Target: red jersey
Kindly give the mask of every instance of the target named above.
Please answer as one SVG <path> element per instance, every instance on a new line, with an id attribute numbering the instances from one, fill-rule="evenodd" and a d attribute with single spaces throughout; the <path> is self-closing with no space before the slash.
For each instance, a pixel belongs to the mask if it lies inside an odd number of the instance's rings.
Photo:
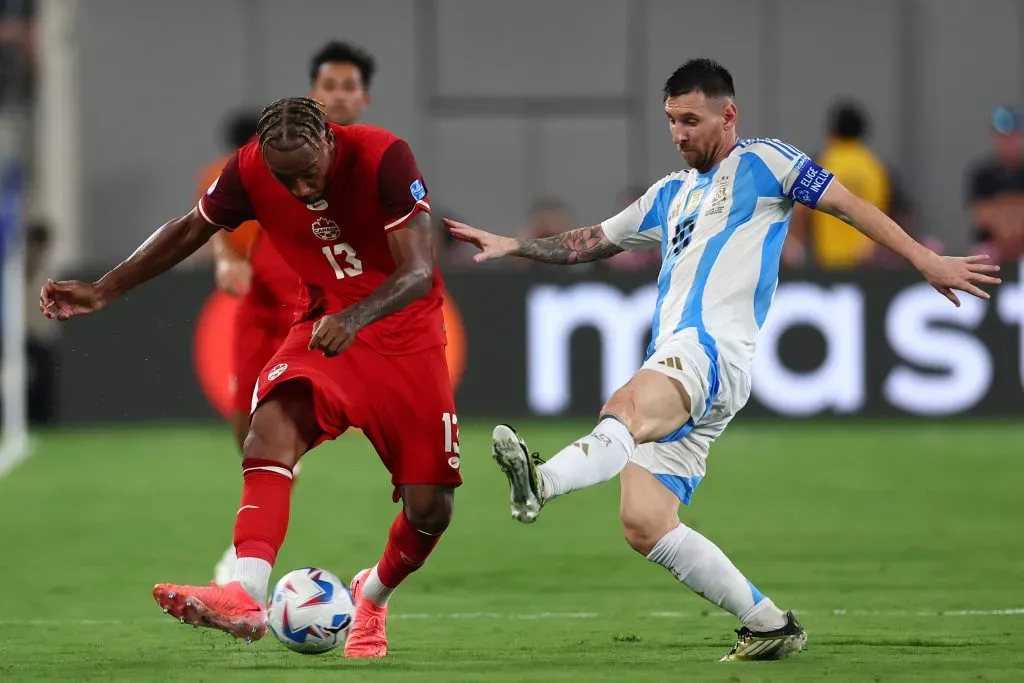
<path id="1" fill-rule="evenodd" d="M 283 260 L 268 239 L 261 235 L 259 224 L 255 221 L 247 221 L 229 234 L 228 242 L 232 250 L 238 255 L 249 260 L 252 270 L 250 300 L 254 305 L 267 309 L 266 315 L 276 323 L 283 317 L 291 319 L 300 290 L 300 281 L 297 275 Z M 219 177 L 224 165 L 233 155 L 225 154 L 211 162 L 200 173 L 197 201 Z"/>
<path id="2" fill-rule="evenodd" d="M 387 232 L 404 228 L 413 216 L 430 208 L 426 188 L 408 143 L 387 131 L 365 125 L 341 126 L 329 124 L 338 143 L 323 200 L 308 205 L 295 198 L 276 180 L 265 163 L 257 142 L 242 147 L 223 167 L 220 177 L 200 200 L 197 207 L 203 218 L 212 224 L 230 230 L 247 220 L 256 219 L 284 260 L 304 283 L 295 321 L 310 320 L 345 309 L 371 294 L 396 268 L 387 240 Z M 443 280 L 435 264 L 432 289 L 426 296 L 362 329 L 358 336 L 382 354 L 406 354 L 445 343 L 442 309 Z"/>
<path id="3" fill-rule="evenodd" d="M 252 277 L 249 295 L 253 302 L 273 312 L 278 318 L 283 311 L 285 315 L 293 314 L 302 289 L 301 282 L 297 274 L 282 257 L 263 230 L 255 235 L 249 255 L 252 272 Z"/>

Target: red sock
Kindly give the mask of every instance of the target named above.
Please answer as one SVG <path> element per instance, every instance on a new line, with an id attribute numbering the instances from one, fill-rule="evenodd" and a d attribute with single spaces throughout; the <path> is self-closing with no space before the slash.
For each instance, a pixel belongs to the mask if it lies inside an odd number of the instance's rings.
<path id="1" fill-rule="evenodd" d="M 384 586 L 394 589 L 407 577 L 422 566 L 440 539 L 440 535 L 434 536 L 423 534 L 412 526 L 402 510 L 397 516 L 390 529 L 389 538 L 382 557 L 377 565 L 377 575 Z"/>
<path id="2" fill-rule="evenodd" d="M 286 535 L 290 510 L 290 499 L 293 480 L 292 470 L 278 461 L 252 458 L 247 458 L 242 461 L 243 479 L 243 493 L 234 528 L 234 544 L 238 558 L 259 558 L 273 564 Z"/>

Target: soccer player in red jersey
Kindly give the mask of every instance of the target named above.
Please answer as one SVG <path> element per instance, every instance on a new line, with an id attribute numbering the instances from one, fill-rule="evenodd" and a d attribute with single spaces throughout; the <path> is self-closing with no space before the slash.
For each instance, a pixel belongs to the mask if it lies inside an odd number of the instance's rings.
<path id="1" fill-rule="evenodd" d="M 260 371 L 283 341 L 291 324 L 300 289 L 299 278 L 278 253 L 271 241 L 249 226 L 259 226 L 252 222 L 239 230 L 246 230 L 244 241 L 235 238 L 237 233 L 219 232 L 212 238 L 217 286 L 230 294 L 242 296 L 236 322 L 235 367 L 233 372 L 235 395 L 232 424 L 240 450 L 247 434 L 253 389 Z M 339 125 L 351 125 L 359 122 L 370 100 L 369 90 L 375 71 L 375 61 L 371 55 L 352 45 L 335 41 L 325 45 L 312 57 L 310 68 L 311 97 L 325 103 L 327 119 Z M 218 177 L 226 157 L 216 167 L 203 187 L 204 191 Z"/>
<path id="2" fill-rule="evenodd" d="M 164 610 L 190 624 L 221 629 L 237 637 L 258 640 L 266 631 L 266 595 L 273 563 L 287 533 L 293 468 L 306 451 L 354 426 L 363 430 L 391 474 L 395 498 L 404 504 L 391 527 L 384 553 L 375 566 L 358 573 L 352 583 L 357 612 L 344 649 L 347 657 L 382 657 L 387 651 L 385 624 L 388 598 L 399 584 L 425 562 L 451 520 L 455 488 L 460 484 L 457 421 L 445 354 L 441 277 L 434 261 L 427 191 L 409 145 L 391 133 L 371 126 L 340 126 L 327 122 L 319 103 L 306 97 L 276 100 L 261 113 L 257 140 L 240 149 L 225 165 L 221 175 L 192 212 L 166 223 L 126 260 L 94 283 L 48 280 L 40 294 L 40 308 L 48 317 L 61 320 L 95 311 L 192 254 L 216 232 L 255 218 L 287 263 L 302 276 L 303 294 L 295 325 L 258 378 L 252 418 L 242 457 L 243 491 L 233 530 L 238 559 L 233 581 L 223 586 L 155 585 L 153 595 Z"/>
<path id="3" fill-rule="evenodd" d="M 291 326 L 301 286 L 298 276 L 254 223 L 247 223 L 232 234 L 221 230 L 212 238 L 217 286 L 229 294 L 241 296 L 235 323 L 232 426 L 240 452 L 248 432 L 254 387 L 261 371 L 283 342 Z M 351 125 L 359 122 L 370 100 L 369 90 L 376 68 L 372 55 L 348 43 L 333 41 L 323 46 L 311 59 L 310 70 L 311 98 L 324 103 L 327 120 L 340 125 Z M 214 580 L 219 584 L 231 582 L 237 553 L 233 545 L 227 548 L 214 569 Z M 250 233 L 243 237 L 247 253 L 239 249 L 234 236 L 243 231 Z M 225 158 L 203 188 L 204 192 L 219 175 Z"/>

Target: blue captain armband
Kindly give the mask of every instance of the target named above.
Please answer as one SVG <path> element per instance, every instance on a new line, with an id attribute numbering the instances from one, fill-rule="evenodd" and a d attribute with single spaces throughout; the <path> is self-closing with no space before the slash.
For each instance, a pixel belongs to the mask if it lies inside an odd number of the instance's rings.
<path id="1" fill-rule="evenodd" d="M 811 208 L 815 208 L 826 190 L 834 178 L 834 174 L 819 166 L 810 159 L 804 155 L 797 163 L 795 180 L 787 193 L 788 198 Z"/>

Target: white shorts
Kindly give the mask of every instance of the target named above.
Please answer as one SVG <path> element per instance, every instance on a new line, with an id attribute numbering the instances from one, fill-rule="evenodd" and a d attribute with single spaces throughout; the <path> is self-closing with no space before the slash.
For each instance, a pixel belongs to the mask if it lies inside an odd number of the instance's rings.
<path id="1" fill-rule="evenodd" d="M 696 329 L 687 328 L 666 339 L 643 365 L 643 369 L 656 371 L 680 382 L 688 393 L 691 403 L 691 417 L 675 432 L 657 442 L 642 444 L 635 449 L 631 461 L 652 473 L 686 504 L 706 472 L 706 460 L 710 446 L 722 433 L 735 414 L 744 406 L 750 396 L 750 378 L 749 371 L 730 362 L 711 338 L 705 334 L 702 341 Z"/>

